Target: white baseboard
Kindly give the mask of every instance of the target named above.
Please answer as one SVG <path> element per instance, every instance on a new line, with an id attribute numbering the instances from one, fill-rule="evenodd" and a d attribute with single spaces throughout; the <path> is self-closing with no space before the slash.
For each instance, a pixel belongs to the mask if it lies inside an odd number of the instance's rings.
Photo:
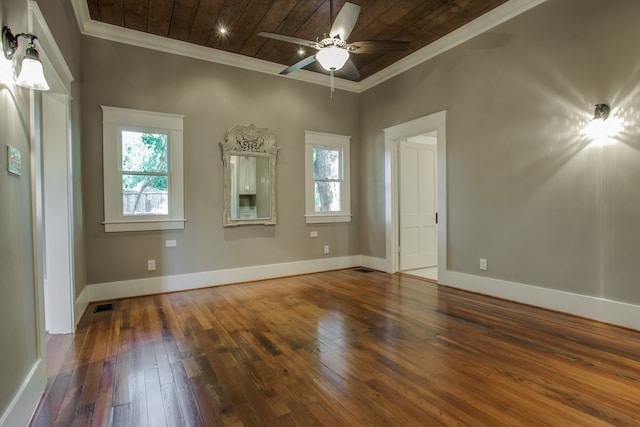
<path id="1" fill-rule="evenodd" d="M 86 285 L 87 302 L 99 301 L 160 293 L 187 290 L 233 283 L 252 281 L 331 270 L 354 267 L 362 265 L 360 255 L 353 256 L 326 258 L 304 261 L 220 270 L 177 275 L 156 277 Z M 376 259 L 367 257 L 368 261 Z"/>
<path id="2" fill-rule="evenodd" d="M 74 326 L 76 328 L 89 304 L 89 291 L 88 286 L 85 286 L 75 301 L 74 306 Z"/>
<path id="3" fill-rule="evenodd" d="M 372 257 L 364 255 L 361 255 L 360 265 L 368 268 L 384 272 L 388 270 L 388 261 L 384 258 L 380 258 Z"/>
<path id="4" fill-rule="evenodd" d="M 386 270 L 388 264 L 387 259 L 363 256 L 327 258 L 305 261 L 202 272 L 87 285 L 76 301 L 77 321 L 90 302 L 177 291 L 242 282 L 251 281 L 360 266 L 382 271 Z M 633 329 L 640 330 L 640 306 L 621 302 L 485 277 L 478 276 L 440 269 L 438 282 L 444 285 L 579 316 Z"/>
<path id="5" fill-rule="evenodd" d="M 440 284 L 496 297 L 574 315 L 636 330 L 640 330 L 640 306 L 606 299 L 512 282 L 445 270 L 440 270 L 438 280 Z"/>
<path id="6" fill-rule="evenodd" d="M 33 414 L 46 387 L 47 378 L 45 365 L 40 358 L 34 365 L 17 392 L 6 410 L 0 418 L 0 427 L 27 426 Z"/>

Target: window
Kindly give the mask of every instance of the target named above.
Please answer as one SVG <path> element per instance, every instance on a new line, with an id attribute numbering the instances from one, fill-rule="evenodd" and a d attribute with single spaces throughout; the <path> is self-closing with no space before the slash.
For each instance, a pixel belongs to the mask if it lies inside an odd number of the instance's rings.
<path id="1" fill-rule="evenodd" d="M 306 212 L 306 223 L 335 222 L 351 222 L 350 203 L 350 137 L 306 131 L 305 136 L 305 164 L 306 186 L 305 190 Z"/>
<path id="2" fill-rule="evenodd" d="M 183 116 L 103 106 L 103 153 L 105 220 L 105 232 L 177 229 L 184 229 L 182 145 L 183 146 Z"/>

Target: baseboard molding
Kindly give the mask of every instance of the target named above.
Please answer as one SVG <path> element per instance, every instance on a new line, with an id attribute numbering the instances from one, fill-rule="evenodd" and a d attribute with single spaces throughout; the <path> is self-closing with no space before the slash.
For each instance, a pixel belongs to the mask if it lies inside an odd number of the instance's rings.
<path id="1" fill-rule="evenodd" d="M 360 264 L 361 266 L 376 270 L 385 272 L 388 268 L 388 261 L 384 258 L 380 258 L 372 257 L 364 255 L 361 255 Z"/>
<path id="2" fill-rule="evenodd" d="M 33 414 L 46 387 L 47 378 L 45 365 L 40 358 L 32 368 L 6 410 L 0 418 L 0 427 L 24 426 L 28 424 Z"/>
<path id="3" fill-rule="evenodd" d="M 362 255 L 353 256 L 326 258 L 304 261 L 256 266 L 211 271 L 122 281 L 87 285 L 85 289 L 87 293 L 87 302 L 99 301 L 145 295 L 194 289 L 227 284 L 259 280 L 331 270 L 355 267 L 363 265 L 372 268 L 385 261 L 367 257 L 367 264 L 362 264 Z"/>
<path id="4" fill-rule="evenodd" d="M 523 284 L 491 278 L 444 270 L 439 272 L 438 283 L 444 285 L 535 306 L 599 321 L 640 331 L 640 306 L 601 298 Z"/>
<path id="5" fill-rule="evenodd" d="M 85 286 L 78 297 L 76 299 L 74 303 L 74 325 L 76 328 L 89 304 L 89 293 L 88 286 Z"/>
<path id="6" fill-rule="evenodd" d="M 87 285 L 75 303 L 77 322 L 90 302 L 201 288 L 243 282 L 361 266 L 385 272 L 388 263 L 386 259 L 373 257 L 356 255 L 352 256 L 257 266 L 131 280 Z M 438 280 L 440 284 L 574 315 L 633 329 L 640 330 L 640 306 L 631 304 L 578 294 L 446 270 L 440 270 Z"/>

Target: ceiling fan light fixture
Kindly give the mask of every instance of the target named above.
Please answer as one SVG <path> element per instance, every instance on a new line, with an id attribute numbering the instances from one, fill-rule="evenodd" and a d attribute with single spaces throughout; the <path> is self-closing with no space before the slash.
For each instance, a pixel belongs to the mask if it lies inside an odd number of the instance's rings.
<path id="1" fill-rule="evenodd" d="M 333 71 L 341 69 L 349 58 L 349 53 L 346 49 L 335 46 L 329 46 L 321 49 L 316 55 L 316 59 L 325 70 L 329 71 Z"/>

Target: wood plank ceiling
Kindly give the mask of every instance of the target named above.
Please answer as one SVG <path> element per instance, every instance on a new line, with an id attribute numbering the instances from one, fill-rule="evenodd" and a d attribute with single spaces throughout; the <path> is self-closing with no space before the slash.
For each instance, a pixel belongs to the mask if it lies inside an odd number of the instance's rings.
<path id="1" fill-rule="evenodd" d="M 261 31 L 280 33 L 309 40 L 314 40 L 330 30 L 330 0 L 87 0 L 90 16 L 94 20 L 208 47 L 281 64 L 285 68 L 316 51 L 308 51 L 301 56 L 298 45 L 263 38 L 256 34 Z M 368 77 L 502 4 L 508 0 L 351 0 L 361 6 L 361 14 L 348 41 L 379 40 L 407 40 L 412 45 L 408 51 L 379 54 L 350 55 L 359 70 L 362 80 Z M 340 9 L 346 0 L 334 0 L 334 16 Z M 306 68 L 312 71 L 325 72 L 316 63 Z M 227 34 L 220 34 L 220 27 L 226 28 Z"/>

